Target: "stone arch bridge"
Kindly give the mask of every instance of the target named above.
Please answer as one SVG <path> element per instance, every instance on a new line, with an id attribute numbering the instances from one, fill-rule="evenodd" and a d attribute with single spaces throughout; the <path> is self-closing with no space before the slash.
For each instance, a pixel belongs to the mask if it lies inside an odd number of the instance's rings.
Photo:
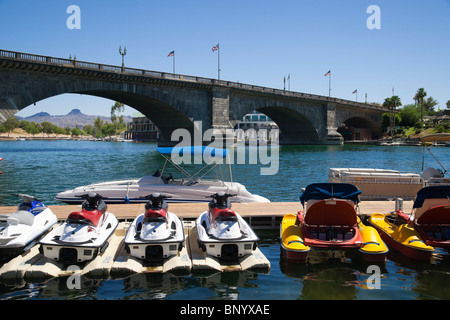
<path id="1" fill-rule="evenodd" d="M 221 129 L 232 128 L 246 114 L 254 110 L 264 113 L 277 123 L 280 129 L 280 144 L 341 144 L 343 140 L 342 135 L 338 133 L 338 127 L 370 128 L 373 138 L 378 138 L 381 133 L 380 124 L 381 116 L 386 110 L 381 106 L 322 96 L 275 89 L 227 81 L 123 67 L 10 51 L 0 50 L 0 124 L 22 109 L 44 99 L 66 93 L 88 94 L 121 102 L 137 110 L 152 120 L 161 131 L 159 145 L 172 145 L 178 142 L 171 142 L 171 134 L 175 129 L 185 128 L 192 132 L 195 121 L 201 121 L 203 131 L 210 128 Z"/>

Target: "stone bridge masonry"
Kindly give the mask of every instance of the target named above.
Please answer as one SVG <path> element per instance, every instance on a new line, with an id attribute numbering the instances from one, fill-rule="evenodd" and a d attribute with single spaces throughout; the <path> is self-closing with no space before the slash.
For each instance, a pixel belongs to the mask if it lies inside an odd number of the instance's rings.
<path id="1" fill-rule="evenodd" d="M 193 133 L 195 121 L 201 121 L 203 132 L 209 128 L 222 129 L 232 128 L 246 114 L 253 110 L 257 110 L 267 115 L 278 124 L 280 131 L 280 144 L 342 144 L 343 140 L 337 129 L 343 125 L 364 128 L 370 128 L 374 137 L 379 137 L 381 114 L 387 111 L 381 106 L 340 99 L 213 79 L 130 68 L 2 50 L 0 50 L 0 124 L 19 111 L 41 100 L 64 93 L 85 94 L 101 97 L 121 102 L 141 112 L 154 122 L 161 132 L 159 145 L 174 145 L 179 141 L 171 141 L 171 134 L 175 129 L 184 128 Z"/>

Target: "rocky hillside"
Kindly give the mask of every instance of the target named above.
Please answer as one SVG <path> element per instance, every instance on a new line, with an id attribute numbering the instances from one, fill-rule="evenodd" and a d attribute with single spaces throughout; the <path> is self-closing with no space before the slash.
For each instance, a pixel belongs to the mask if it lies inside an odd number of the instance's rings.
<path id="1" fill-rule="evenodd" d="M 24 120 L 31 122 L 40 123 L 47 121 L 59 127 L 64 128 L 68 127 L 74 128 L 77 124 L 79 128 L 81 128 L 89 124 L 94 126 L 94 120 L 99 116 L 95 115 L 88 115 L 84 114 L 78 109 L 74 109 L 66 115 L 51 115 L 46 112 L 40 112 L 28 117 L 18 117 L 19 121 Z M 99 117 L 106 123 L 111 122 L 109 117 L 101 116 Z M 128 116 L 124 116 L 125 122 L 131 122 L 132 117 Z"/>

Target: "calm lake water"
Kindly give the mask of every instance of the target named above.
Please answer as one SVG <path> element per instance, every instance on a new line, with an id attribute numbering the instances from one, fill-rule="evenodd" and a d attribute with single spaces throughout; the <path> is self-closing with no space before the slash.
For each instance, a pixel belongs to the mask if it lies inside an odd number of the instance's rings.
<path id="1" fill-rule="evenodd" d="M 354 300 L 381 299 L 387 300 L 450 299 L 450 258 L 440 258 L 425 264 L 411 263 L 391 253 L 385 265 L 381 266 L 380 289 L 369 289 L 368 284 L 372 273 L 365 264 L 348 259 L 320 260 L 316 263 L 300 264 L 287 263 L 280 259 L 280 244 L 278 230 L 256 230 L 261 240 L 260 249 L 271 262 L 271 269 L 267 272 L 194 273 L 190 274 L 143 274 L 117 279 L 97 279 L 83 278 L 79 291 L 67 289 L 66 279 L 56 279 L 29 283 L 22 281 L 11 283 L 0 283 L 0 299 L 96 300 L 100 299 L 113 300 L 160 299 L 183 300 L 261 300 L 334 299 Z M 47 205 L 58 204 L 53 198 L 60 191 L 89 183 L 124 178 L 140 177 L 162 167 L 164 162 L 152 143 L 113 143 L 78 141 L 0 141 L 0 157 L 5 159 L 0 162 L 1 182 L 0 205 L 17 205 L 17 199 L 9 193 L 27 193 L 42 199 Z M 301 188 L 315 182 L 326 182 L 329 167 L 358 167 L 395 169 L 405 171 L 422 172 L 422 160 L 428 166 L 439 168 L 438 162 L 425 150 L 423 158 L 422 147 L 342 146 L 283 146 L 279 148 L 279 169 L 277 175 L 267 176 L 260 175 L 260 168 L 268 165 L 233 164 L 233 179 L 245 185 L 250 192 L 259 194 L 277 202 L 287 201 L 292 202 L 298 201 Z M 449 165 L 450 148 L 436 147 L 433 152 L 444 165 Z"/>

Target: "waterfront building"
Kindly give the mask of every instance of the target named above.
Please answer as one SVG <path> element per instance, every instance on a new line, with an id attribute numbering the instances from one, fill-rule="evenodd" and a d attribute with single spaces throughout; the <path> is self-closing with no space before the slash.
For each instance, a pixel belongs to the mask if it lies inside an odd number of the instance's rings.
<path id="1" fill-rule="evenodd" d="M 128 140 L 145 141 L 157 141 L 159 137 L 159 131 L 155 124 L 149 119 L 142 114 L 137 112 L 138 113 L 133 113 L 132 121 L 127 124 L 127 129 L 124 133 L 124 139 Z"/>
<path id="2" fill-rule="evenodd" d="M 236 131 L 236 138 L 239 140 L 245 140 L 246 142 L 251 139 L 255 139 L 260 140 L 260 139 L 273 140 L 278 139 L 279 137 L 278 125 L 271 119 L 266 115 L 254 110 L 250 113 L 245 115 L 242 120 L 237 123 L 234 129 L 239 131 Z"/>

